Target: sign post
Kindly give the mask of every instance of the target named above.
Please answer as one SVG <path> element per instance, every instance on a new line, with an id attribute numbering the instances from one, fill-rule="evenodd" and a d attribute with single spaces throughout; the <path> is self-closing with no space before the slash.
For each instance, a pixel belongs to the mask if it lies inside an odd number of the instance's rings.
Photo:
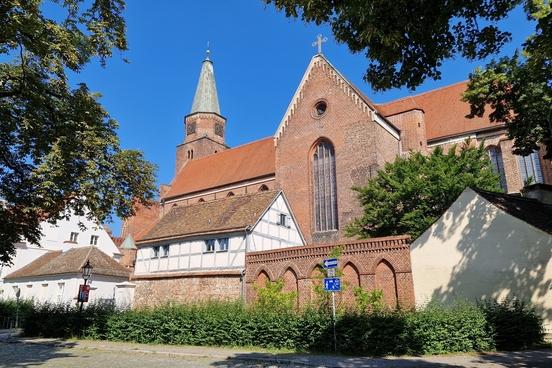
<path id="1" fill-rule="evenodd" d="M 341 280 L 339 277 L 335 277 L 336 273 L 335 271 L 338 265 L 338 261 L 335 257 L 331 259 L 325 259 L 323 263 L 325 269 L 328 277 L 324 278 L 324 291 L 331 292 L 332 298 L 332 311 L 333 329 L 334 351 L 337 351 L 336 324 L 336 315 L 335 296 L 335 292 L 341 291 Z"/>

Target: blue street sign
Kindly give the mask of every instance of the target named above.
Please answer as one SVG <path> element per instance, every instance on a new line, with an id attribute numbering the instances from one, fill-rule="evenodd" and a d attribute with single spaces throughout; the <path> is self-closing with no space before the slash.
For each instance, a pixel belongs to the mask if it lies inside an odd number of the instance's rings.
<path id="1" fill-rule="evenodd" d="M 341 287 L 340 278 L 324 278 L 324 289 L 325 291 L 334 292 L 341 291 Z"/>
<path id="2" fill-rule="evenodd" d="M 331 258 L 333 259 L 325 259 L 323 262 L 324 268 L 328 269 L 331 268 L 337 268 L 338 264 L 338 260 L 335 258 Z"/>

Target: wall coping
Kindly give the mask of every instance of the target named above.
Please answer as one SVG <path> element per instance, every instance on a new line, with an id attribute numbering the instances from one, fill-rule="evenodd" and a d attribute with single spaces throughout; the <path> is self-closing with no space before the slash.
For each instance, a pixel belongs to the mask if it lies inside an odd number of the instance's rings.
<path id="1" fill-rule="evenodd" d="M 407 235 L 394 236 L 348 241 L 322 245 L 311 245 L 285 248 L 275 250 L 251 252 L 246 253 L 246 264 L 263 263 L 293 258 L 301 258 L 317 256 L 326 256 L 334 247 L 338 246 L 342 247 L 343 255 L 353 254 L 367 251 L 371 252 L 386 251 L 400 249 L 409 248 L 411 238 Z"/>
<path id="2" fill-rule="evenodd" d="M 153 273 L 147 274 L 131 275 L 130 280 L 149 280 L 158 279 L 175 278 L 198 277 L 226 277 L 239 276 L 242 274 L 242 270 L 222 270 L 220 271 L 187 271 L 173 272 Z"/>

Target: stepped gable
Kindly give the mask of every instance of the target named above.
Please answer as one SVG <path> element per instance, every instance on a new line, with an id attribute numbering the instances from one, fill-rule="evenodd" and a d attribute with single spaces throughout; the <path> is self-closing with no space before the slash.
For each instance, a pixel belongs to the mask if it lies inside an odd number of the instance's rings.
<path id="1" fill-rule="evenodd" d="M 65 252 L 57 251 L 51 251 L 25 266 L 13 272 L 5 277 L 5 279 L 14 279 L 64 274 L 80 274 L 85 263 L 88 259 L 93 267 L 93 275 L 99 275 L 125 277 L 129 276 L 130 272 L 109 256 L 97 248 L 89 246 L 90 247 L 80 247 L 71 249 Z"/>
<path id="2" fill-rule="evenodd" d="M 175 178 L 171 184 L 171 189 L 165 194 L 164 200 L 217 187 L 263 177 L 275 175 L 275 149 L 272 137 L 261 140 L 246 144 L 201 158 L 188 161 Z"/>
<path id="3" fill-rule="evenodd" d="M 387 117 L 413 110 L 420 110 L 424 112 L 424 116 L 426 128 L 426 134 L 428 141 L 466 134 L 479 131 L 501 127 L 505 124 L 491 123 L 487 113 L 482 117 L 475 117 L 471 119 L 466 117 L 470 112 L 470 104 L 461 100 L 463 92 L 467 89 L 467 81 L 458 83 L 416 95 L 403 98 L 383 104 L 376 105 L 378 109 L 383 115 Z"/>
<path id="4" fill-rule="evenodd" d="M 274 200 L 279 192 L 275 190 L 250 194 L 234 196 L 216 200 L 175 207 L 159 220 L 145 236 L 137 241 L 138 244 L 150 243 L 162 240 L 183 238 L 193 236 L 236 231 L 244 231 L 249 227 L 254 226 Z"/>

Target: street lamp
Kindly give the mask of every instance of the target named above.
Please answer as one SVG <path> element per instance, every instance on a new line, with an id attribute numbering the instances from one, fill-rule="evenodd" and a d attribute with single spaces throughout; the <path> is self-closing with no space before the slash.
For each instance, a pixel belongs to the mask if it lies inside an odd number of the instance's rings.
<path id="1" fill-rule="evenodd" d="M 88 259 L 86 263 L 82 268 L 82 276 L 85 282 L 85 286 L 88 279 L 89 280 L 91 278 L 92 274 L 92 267 L 89 260 Z"/>
<path id="2" fill-rule="evenodd" d="M 82 277 L 84 281 L 84 284 L 79 286 L 79 291 L 77 301 L 80 302 L 79 311 L 79 322 L 78 324 L 79 334 L 81 333 L 82 323 L 82 316 L 83 304 L 88 301 L 90 286 L 86 284 L 90 279 L 92 275 L 92 270 L 93 268 L 88 259 L 85 264 L 82 268 Z"/>

